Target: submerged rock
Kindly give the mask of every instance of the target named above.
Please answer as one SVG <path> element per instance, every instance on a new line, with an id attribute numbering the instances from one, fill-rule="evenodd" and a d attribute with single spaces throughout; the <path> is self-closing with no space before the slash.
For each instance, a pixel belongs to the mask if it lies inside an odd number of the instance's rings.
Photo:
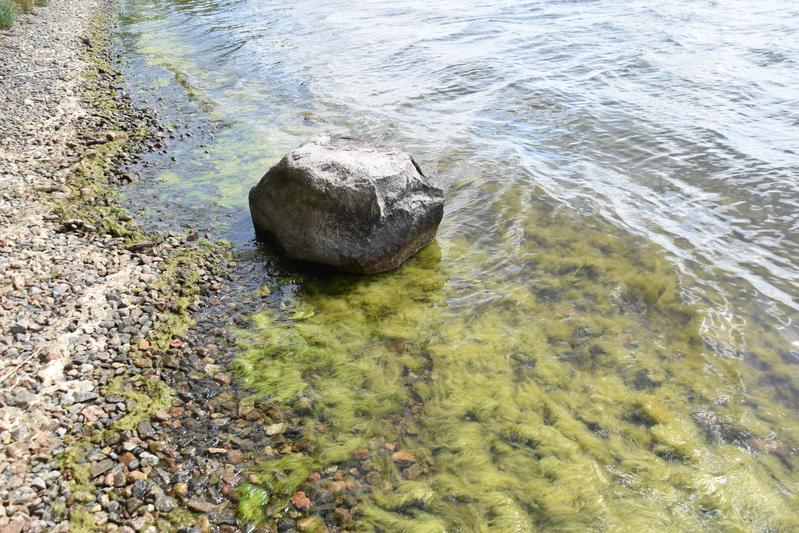
<path id="1" fill-rule="evenodd" d="M 254 226 L 259 236 L 273 237 L 292 258 L 326 265 L 342 270 L 358 273 L 374 273 L 393 269 L 401 264 L 433 239 L 443 215 L 443 191 L 425 176 L 410 155 L 395 149 L 366 143 L 345 137 L 322 136 L 313 139 L 288 153 L 273 167 L 250 192 L 249 199 Z"/>

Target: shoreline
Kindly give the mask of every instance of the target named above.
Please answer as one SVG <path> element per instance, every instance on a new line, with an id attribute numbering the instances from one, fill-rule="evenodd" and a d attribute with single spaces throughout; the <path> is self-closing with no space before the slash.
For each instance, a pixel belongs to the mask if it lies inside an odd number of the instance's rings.
<path id="1" fill-rule="evenodd" d="M 763 416 L 791 405 L 790 353 L 772 349 L 730 355 L 764 363 L 752 376 L 741 373 L 743 363 L 706 344 L 696 304 L 682 293 L 681 280 L 657 247 L 597 225 L 577 224 L 555 204 L 532 202 L 525 187 L 511 189 L 491 203 L 510 225 L 521 224 L 516 249 L 494 261 L 479 257 L 489 249 L 457 241 L 389 277 L 358 284 L 321 280 L 281 266 L 264 248 L 233 249 L 197 236 L 207 207 L 177 207 L 168 200 L 173 180 L 159 189 L 160 172 L 193 155 L 176 140 L 187 136 L 202 147 L 194 115 L 182 126 L 168 111 L 184 116 L 175 101 L 158 104 L 172 82 L 189 92 L 191 87 L 181 69 L 169 67 L 160 84 L 141 83 L 145 51 L 134 40 L 123 46 L 135 68 L 120 67 L 118 45 L 129 33 L 115 32 L 115 0 L 55 0 L 0 36 L 0 328 L 0 533 L 43 531 L 189 532 L 390 530 L 459 527 L 550 527 L 614 527 L 632 505 L 640 528 L 672 523 L 687 528 L 761 525 L 778 529 L 794 524 L 788 492 L 797 447 L 792 416 Z M 708 492 L 706 481 L 722 475 L 736 464 L 735 482 Z M 496 278 L 492 274 L 511 260 L 521 269 Z M 135 104 L 125 91 L 155 90 Z M 504 295 L 491 303 L 467 299 L 477 295 Z M 211 160 L 224 161 L 229 153 L 211 149 Z M 661 488 L 670 494 L 660 499 L 645 496 Z M 495 241 L 506 243 L 504 224 Z M 745 508 L 758 520 L 736 515 Z"/>
<path id="2" fill-rule="evenodd" d="M 201 418 L 192 396 L 173 387 L 189 379 L 212 378 L 218 394 L 230 388 L 230 378 L 205 349 L 184 337 L 207 296 L 220 288 L 230 258 L 226 246 L 199 239 L 187 228 L 180 234 L 143 233 L 119 202 L 118 185 L 130 177 L 124 168 L 152 143 L 165 136 L 150 113 L 132 107 L 130 98 L 120 91 L 119 75 L 110 64 L 109 30 L 116 18 L 116 7 L 105 0 L 53 1 L 0 36 L 3 88 L 0 111 L 10 133 L 1 146 L 3 165 L 0 242 L 0 293 L 4 297 L 0 317 L 5 339 L 0 346 L 0 378 L 5 389 L 0 408 L 0 531 L 158 531 L 192 527 L 224 531 L 238 531 L 234 512 L 221 513 L 236 504 L 235 486 L 246 461 L 242 446 L 226 448 L 214 441 L 197 453 L 215 456 L 207 460 L 178 452 L 175 435 L 201 433 L 200 441 L 215 438 L 205 427 L 183 429 L 182 418 Z M 200 469 L 223 471 L 226 505 L 214 494 L 205 493 L 212 483 L 191 489 L 175 476 L 182 469 L 189 472 Z M 216 410 L 237 415 L 238 404 Z"/>

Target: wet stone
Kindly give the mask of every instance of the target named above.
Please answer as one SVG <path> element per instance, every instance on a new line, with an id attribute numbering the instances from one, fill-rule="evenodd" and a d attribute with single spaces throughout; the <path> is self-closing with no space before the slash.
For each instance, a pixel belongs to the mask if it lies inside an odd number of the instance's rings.
<path id="1" fill-rule="evenodd" d="M 138 480 L 133 484 L 132 489 L 132 493 L 133 497 L 143 500 L 150 491 L 153 486 L 151 482 L 144 480 Z"/>
<path id="2" fill-rule="evenodd" d="M 133 513 L 141 507 L 144 503 L 143 501 L 135 497 L 131 497 L 126 499 L 125 504 L 128 513 Z"/>
<path id="3" fill-rule="evenodd" d="M 202 513 L 208 513 L 214 510 L 215 506 L 208 502 L 201 500 L 193 499 L 186 502 L 186 506 L 191 510 Z"/>

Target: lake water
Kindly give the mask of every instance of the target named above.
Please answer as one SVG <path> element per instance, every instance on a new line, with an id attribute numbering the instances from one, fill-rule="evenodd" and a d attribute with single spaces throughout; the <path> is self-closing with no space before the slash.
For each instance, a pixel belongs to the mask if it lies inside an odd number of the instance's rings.
<path id="1" fill-rule="evenodd" d="M 168 156 L 152 158 L 151 178 L 135 187 L 130 203 L 158 219 L 199 222 L 215 237 L 227 237 L 244 256 L 256 248 L 247 210 L 246 192 L 281 155 L 315 133 L 342 133 L 405 148 L 446 188 L 446 213 L 436 242 L 394 273 L 363 279 L 310 274 L 287 267 L 263 281 L 274 291 L 291 278 L 299 288 L 279 304 L 265 306 L 242 337 L 241 380 L 285 409 L 311 400 L 306 433 L 316 452 L 264 459 L 258 484 L 271 496 L 263 511 L 277 510 L 312 470 L 350 463 L 359 450 L 370 450 L 370 459 L 358 463 L 368 479 L 356 521 L 360 528 L 393 531 L 526 531 L 540 528 L 610 530 L 787 530 L 799 527 L 799 186 L 799 6 L 787 0 L 694 2 L 488 2 L 197 0 L 123 0 L 121 32 L 126 74 L 135 94 L 197 133 L 170 143 Z M 411 453 L 419 466 L 412 474 L 377 452 L 387 442 Z"/>

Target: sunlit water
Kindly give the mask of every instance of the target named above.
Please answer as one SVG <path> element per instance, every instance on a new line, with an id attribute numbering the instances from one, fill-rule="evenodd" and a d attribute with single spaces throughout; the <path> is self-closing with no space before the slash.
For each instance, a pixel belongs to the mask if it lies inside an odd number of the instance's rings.
<path id="1" fill-rule="evenodd" d="M 211 234 L 231 238 L 239 251 L 254 248 L 245 193 L 283 153 L 317 132 L 341 132 L 406 148 L 447 190 L 446 214 L 436 243 L 395 273 L 362 280 L 283 274 L 300 279 L 300 292 L 254 318 L 253 330 L 242 334 L 241 377 L 248 385 L 290 408 L 299 397 L 314 401 L 307 432 L 319 453 L 264 459 L 259 480 L 276 510 L 313 469 L 351 462 L 355 450 L 372 450 L 360 469 L 372 474 L 358 518 L 360 526 L 397 530 L 525 531 L 540 528 L 638 530 L 743 528 L 767 531 L 799 527 L 799 327 L 799 8 L 792 2 L 570 2 L 317 2 L 124 0 L 122 32 L 129 82 L 144 99 L 162 98 L 166 114 L 212 130 L 169 146 L 176 162 L 157 161 L 153 180 L 136 187 L 133 203 L 176 218 L 200 211 Z M 377 451 L 387 441 L 414 452 L 422 473 L 410 480 Z M 275 471 L 288 472 L 291 483 L 275 483 Z"/>

